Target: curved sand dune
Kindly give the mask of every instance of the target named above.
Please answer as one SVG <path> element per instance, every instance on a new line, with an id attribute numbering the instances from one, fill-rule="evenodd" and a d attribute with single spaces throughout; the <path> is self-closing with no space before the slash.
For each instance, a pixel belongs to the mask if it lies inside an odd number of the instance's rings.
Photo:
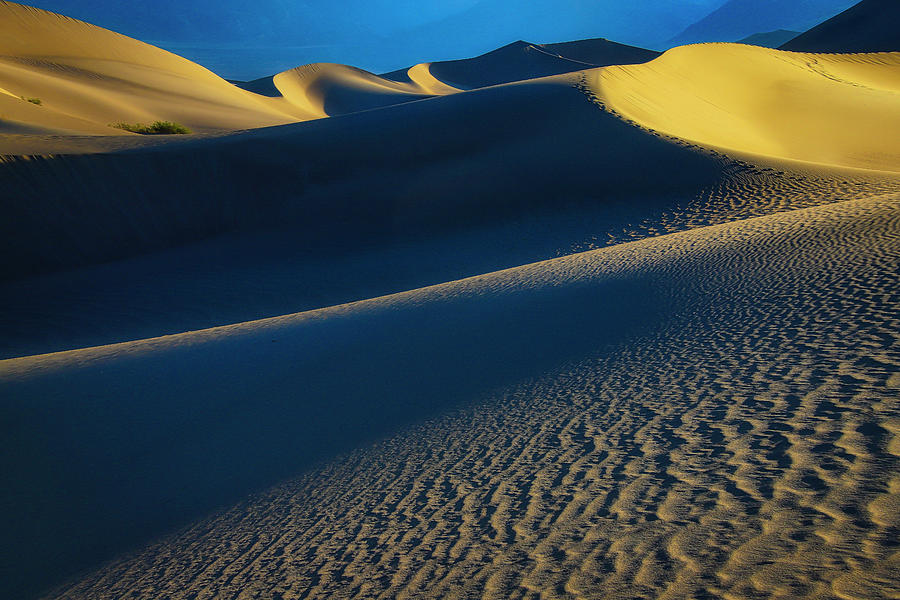
<path id="1" fill-rule="evenodd" d="M 9 94 L 0 94 L 1 132 L 17 132 L 19 125 L 50 130 L 112 135 L 126 133 L 107 125 L 119 122 L 177 121 L 198 131 L 247 128 L 281 124 L 296 121 L 296 110 L 283 100 L 258 96 L 235 87 L 204 68 L 171 53 L 110 31 L 53 13 L 9 2 L 0 2 L 0 86 Z M 41 99 L 40 106 L 23 101 L 20 96 Z"/>
<path id="2" fill-rule="evenodd" d="M 553 204 L 562 195 L 569 201 L 596 200 L 622 194 L 634 196 L 692 193 L 715 182 L 729 166 L 719 157 L 659 137 L 659 132 L 701 145 L 756 155 L 756 162 L 784 159 L 896 172 L 900 163 L 900 145 L 888 132 L 900 127 L 897 101 L 898 54 L 838 56 L 803 55 L 729 43 L 678 48 L 647 64 L 603 68 L 503 85 L 326 120 L 158 148 L 99 156 L 10 162 L 0 169 L 0 176 L 17 195 L 5 209 L 17 222 L 0 231 L 8 260 L 5 276 L 104 261 L 225 233 L 288 225 L 301 227 L 297 235 L 362 240 L 384 232 L 425 231 Z M 349 110 L 364 108 L 361 102 L 394 103 L 399 96 L 409 100 L 435 83 L 420 70 L 413 73 L 422 85 L 394 83 L 346 67 L 326 66 L 304 76 L 298 71 L 278 81 L 299 106 L 324 113 L 329 102 Z M 101 208 L 112 188 L 135 202 L 111 212 Z M 615 115 L 593 109 L 575 88 L 581 87 Z M 260 210 L 255 194 L 261 180 L 268 183 L 266 210 Z M 102 221 L 89 209 L 74 214 L 64 207 L 96 203 Z M 666 175 L 647 178 L 647 165 L 660 165 Z M 54 246 L 34 242 L 53 232 Z M 196 203 L 192 198 L 216 196 L 216 203 Z M 72 189 L 73 171 L 83 187 Z M 161 198 L 167 201 L 141 202 L 141 198 Z M 357 198 L 366 197 L 362 212 Z M 103 236 L 90 234 L 102 226 Z"/>
<path id="3" fill-rule="evenodd" d="M 277 450 L 259 440 L 294 440 L 353 428 L 376 412 L 421 411 L 423 406 L 477 402 L 237 506 L 54 592 L 53 598 L 235 597 L 240 594 L 276 597 L 445 597 L 477 592 L 481 597 L 720 597 L 799 596 L 887 598 L 898 583 L 894 545 L 900 465 L 896 395 L 900 320 L 896 300 L 900 197 L 895 194 L 768 216 L 639 241 L 365 302 L 181 336 L 2 362 L 5 390 L 20 399 L 13 415 L 23 423 L 48 417 L 45 407 L 60 406 L 59 418 L 83 435 L 95 435 L 91 416 L 58 405 L 91 406 L 126 429 L 103 441 L 105 449 L 166 441 L 165 461 L 183 454 L 234 469 L 236 454 Z M 151 397 L 160 432 L 129 435 Z M 132 449 L 126 455 L 120 490 L 131 490 L 143 453 Z M 81 458 L 63 435 L 49 443 L 77 470 Z M 239 427 L 209 417 L 210 412 L 242 416 Z M 256 381 L 249 405 L 239 381 Z M 122 384 L 141 395 L 122 405 Z M 320 404 L 343 406 L 338 422 Z M 191 487 L 201 488 L 215 468 L 207 468 Z M 192 409 L 177 408 L 180 396 L 192 398 Z M 179 477 L 166 468 L 155 477 Z"/>
<path id="4" fill-rule="evenodd" d="M 900 130 L 900 53 L 861 55 L 818 55 L 793 53 L 735 44 L 706 44 L 674 48 L 649 64 L 607 68 L 586 73 L 587 84 L 605 106 L 643 127 L 707 146 L 773 157 L 876 170 L 900 170 L 900 144 L 897 137 L 884 132 Z"/>
<path id="5" fill-rule="evenodd" d="M 86 134 L 129 135 L 109 125 L 120 122 L 176 121 L 198 132 L 256 128 L 349 113 L 506 82 L 574 71 L 601 63 L 584 63 L 555 54 L 563 49 L 601 59 L 634 62 L 648 59 L 654 53 L 602 40 L 566 44 L 552 50 L 521 42 L 474 59 L 417 65 L 392 77 L 380 77 L 354 67 L 332 64 L 305 65 L 268 78 L 235 86 L 196 64 L 148 44 L 57 14 L 5 1 L 0 6 L 0 134 Z M 465 83 L 459 87 L 442 79 L 434 70 Z M 27 102 L 27 98 L 41 99 L 39 104 Z"/>
<path id="6" fill-rule="evenodd" d="M 518 41 L 474 58 L 427 63 L 432 76 L 450 87 L 467 90 L 561 74 L 612 64 L 628 64 L 645 62 L 656 57 L 658 53 L 640 48 L 619 44 L 602 39 L 543 45 Z M 408 74 L 402 70 L 382 75 L 388 79 L 399 81 L 409 81 Z"/>
<path id="7" fill-rule="evenodd" d="M 468 59 L 417 64 L 407 69 L 379 75 L 346 65 L 322 63 L 301 66 L 270 77 L 238 84 L 243 88 L 270 96 L 280 94 L 310 118 L 340 115 L 500 84 L 562 74 L 608 64 L 631 64 L 654 59 L 659 53 L 600 39 L 541 45 L 519 41 L 483 55 Z"/>
<path id="8" fill-rule="evenodd" d="M 114 153 L 10 161 L 0 167 L 0 185 L 15 191 L 15 197 L 0 197 L 2 208 L 12 219 L 0 223 L 0 248 L 9 258 L 0 273 L 3 278 L 85 264 L 94 264 L 226 233 L 288 227 L 312 248 L 338 240 L 346 250 L 388 236 L 402 239 L 484 224 L 513 215 L 547 209 L 560 203 L 601 202 L 612 196 L 668 195 L 716 183 L 726 165 L 720 159 L 660 139 L 597 109 L 576 87 L 578 76 L 567 75 L 507 86 L 498 86 L 326 119 L 210 139 L 187 140 L 158 147 Z M 645 176 L 644 160 L 667 165 L 667 177 L 656 181 Z M 257 194 L 263 181 L 267 190 L 263 201 Z M 116 190 L 115 210 L 110 210 L 111 190 Z M 598 178 L 607 176 L 610 182 L 598 187 Z M 49 235 L 54 244 L 42 243 Z"/>
<path id="9" fill-rule="evenodd" d="M 363 111 L 460 91 L 440 82 L 431 75 L 427 63 L 409 69 L 409 81 L 404 83 L 388 80 L 358 68 L 337 64 L 317 63 L 301 66 L 275 75 L 271 80 L 282 96 L 305 113 L 318 117 L 325 117 Z"/>

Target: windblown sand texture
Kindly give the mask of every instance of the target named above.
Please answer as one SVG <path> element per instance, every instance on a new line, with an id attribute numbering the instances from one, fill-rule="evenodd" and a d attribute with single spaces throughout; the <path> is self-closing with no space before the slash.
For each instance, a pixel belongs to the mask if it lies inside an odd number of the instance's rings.
<path id="1" fill-rule="evenodd" d="M 381 77 L 344 65 L 309 65 L 237 87 L 184 60 L 102 29 L 5 2 L 1 21 L 0 84 L 22 106 L 20 95 L 46 95 L 46 106 L 18 107 L 16 134 L 0 134 L 0 201 L 13 222 L 0 228 L 5 264 L 0 287 L 0 418 L 9 452 L 0 456 L 0 579 L 20 597 L 53 599 L 544 598 L 743 598 L 888 599 L 900 592 L 900 135 L 900 53 L 813 55 L 731 44 L 678 47 L 649 62 L 570 70 L 559 61 L 602 63 L 598 50 L 626 52 L 597 39 L 582 45 L 513 45 L 468 61 L 423 64 Z M 131 107 L 155 118 L 181 119 L 203 133 L 183 139 L 91 136 L 103 123 L 88 91 L 129 95 L 143 71 L 155 92 Z M 108 64 L 95 48 L 99 39 L 122 54 Z M 52 44 L 18 32 L 54 31 Z M 505 63 L 522 81 L 503 78 Z"/>

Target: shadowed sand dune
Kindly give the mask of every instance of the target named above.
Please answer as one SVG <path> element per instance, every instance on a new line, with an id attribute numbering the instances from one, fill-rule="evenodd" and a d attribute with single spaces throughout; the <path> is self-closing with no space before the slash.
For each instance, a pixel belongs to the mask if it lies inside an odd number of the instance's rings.
<path id="1" fill-rule="evenodd" d="M 462 226 L 470 227 L 512 214 L 617 194 L 670 194 L 718 179 L 725 165 L 717 157 L 669 143 L 597 109 L 577 88 L 580 77 L 575 74 L 445 96 L 387 108 L 219 138 L 180 141 L 154 147 L 106 154 L 12 159 L 0 168 L 0 182 L 16 194 L 5 198 L 4 209 L 15 221 L 0 224 L 0 245 L 8 258 L 4 276 L 95 263 L 229 232 L 289 227 L 312 248 L 340 240 L 338 246 L 351 247 L 388 235 L 401 239 Z M 666 179 L 652 180 L 645 177 L 644 160 L 670 165 Z M 606 173 L 610 177 L 601 187 L 597 181 Z M 112 193 L 117 199 L 113 211 L 109 204 Z M 263 181 L 266 195 L 257 194 Z"/>
<path id="2" fill-rule="evenodd" d="M 763 32 L 751 35 L 737 41 L 737 43 L 767 47 L 772 48 L 777 48 L 799 35 L 801 32 L 781 29 L 769 32 Z"/>
<path id="3" fill-rule="evenodd" d="M 356 68 L 343 65 L 322 63 L 301 66 L 271 77 L 238 84 L 242 88 L 269 96 L 281 95 L 297 107 L 304 114 L 318 117 L 333 116 L 377 108 L 462 91 L 583 70 L 588 68 L 613 64 L 629 64 L 649 61 L 658 56 L 657 52 L 620 44 L 603 39 L 596 39 L 552 44 L 534 44 L 518 41 L 478 57 L 460 60 L 418 64 L 412 67 L 379 76 Z"/>
<path id="4" fill-rule="evenodd" d="M 896 25 L 900 18 L 900 4 L 889 0 L 863 0 L 852 7 L 783 44 L 780 48 L 786 50 L 804 52 L 837 53 L 854 53 L 895 52 L 900 51 L 900 32 Z"/>
<path id="5" fill-rule="evenodd" d="M 357 68 L 336 64 L 310 64 L 284 72 L 273 77 L 273 84 L 288 101 L 311 114 L 326 117 L 356 112 L 458 92 L 456 88 L 443 84 L 434 78 L 425 64 L 412 68 L 408 82 L 391 81 Z"/>
<path id="6" fill-rule="evenodd" d="M 67 510 L 87 502 L 79 524 L 95 510 L 92 484 L 110 494 L 102 479 L 112 471 L 121 479 L 103 505 L 123 507 L 136 499 L 182 509 L 205 486 L 224 486 L 215 476 L 224 469 L 240 478 L 243 462 L 281 451 L 300 453 L 316 442 L 330 448 L 349 430 L 379 431 L 382 414 L 419 414 L 477 399 L 477 404 L 326 467 L 322 473 L 262 495 L 58 592 L 52 597 L 231 597 L 239 592 L 290 597 L 441 597 L 477 589 L 487 596 L 567 595 L 609 597 L 784 594 L 842 589 L 844 597 L 864 597 L 866 586 L 890 590 L 894 527 L 892 479 L 897 477 L 896 415 L 897 327 L 898 196 L 894 195 L 801 210 L 653 238 L 398 295 L 293 316 L 142 342 L 2 362 L 5 391 L 19 400 L 12 414 L 22 425 L 49 417 L 67 424 L 48 440 L 47 468 L 77 473 L 92 464 L 100 480 L 84 482 Z M 108 458 L 83 453 L 79 438 L 101 435 Z M 163 470 L 151 476 L 143 462 L 149 455 Z M 191 476 L 190 490 L 171 484 Z M 881 583 L 866 576 L 873 569 L 883 572 Z"/>
<path id="7" fill-rule="evenodd" d="M 729 162 L 688 144 L 674 144 L 659 133 L 733 152 L 841 166 L 893 171 L 898 163 L 897 141 L 880 133 L 900 125 L 896 108 L 897 53 L 843 57 L 792 54 L 742 45 L 703 45 L 674 49 L 648 64 L 596 69 L 487 88 L 322 120 L 216 138 L 167 143 L 109 154 L 9 160 L 0 170 L 0 179 L 9 190 L 2 209 L 13 218 L 0 230 L 6 277 L 110 260 L 230 232 L 289 226 L 312 245 L 340 237 L 351 246 L 387 234 L 426 233 L 540 207 L 625 194 L 637 196 L 691 193 L 720 179 Z M 349 105 L 357 98 L 344 83 L 345 96 L 324 92 L 309 104 L 325 110 L 332 94 Z M 606 111 L 595 110 L 577 89 L 588 92 Z M 348 68 L 336 67 L 328 72 L 363 78 Z M 664 176 L 647 177 L 647 164 L 664 170 Z M 297 88 L 297 98 L 311 90 L 286 76 Z M 256 194 L 261 181 L 267 184 L 264 199 Z M 116 208 L 109 211 L 110 194 L 117 194 Z"/>
<path id="8" fill-rule="evenodd" d="M 899 53 L 816 56 L 726 43 L 676 48 L 648 63 L 597 67 L 606 60 L 641 63 L 647 52 L 598 40 L 556 45 L 515 44 L 469 61 L 423 64 L 383 77 L 342 65 L 309 65 L 237 87 L 174 55 L 59 15 L 0 3 L 0 107 L 15 106 L 0 142 L 0 421 L 8 450 L 0 454 L 0 587 L 10 597 L 70 599 L 329 598 L 893 598 L 897 589 L 900 495 L 900 172 Z M 178 139 L 102 134 L 105 110 L 134 110 L 113 120 L 175 119 L 203 133 Z"/>
<path id="9" fill-rule="evenodd" d="M 467 59 L 429 63 L 424 64 L 436 78 L 448 85 L 461 89 L 472 89 L 583 70 L 587 68 L 616 64 L 621 65 L 646 62 L 660 56 L 658 52 L 621 44 L 602 39 L 593 39 L 553 44 L 534 44 L 522 41 L 518 41 L 480 56 Z M 407 72 L 401 70 L 382 76 L 391 80 L 406 81 L 412 79 L 412 70 L 424 66 L 418 65 Z"/>

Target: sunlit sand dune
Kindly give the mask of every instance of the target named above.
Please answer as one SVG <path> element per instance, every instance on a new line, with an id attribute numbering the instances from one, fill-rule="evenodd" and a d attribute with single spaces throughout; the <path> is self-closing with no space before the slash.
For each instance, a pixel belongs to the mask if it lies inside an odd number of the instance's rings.
<path id="1" fill-rule="evenodd" d="M 649 64 L 608 68 L 587 73 L 585 79 L 600 101 L 617 113 L 649 129 L 708 146 L 775 157 L 870 169 L 897 170 L 900 163 L 900 143 L 897 136 L 884 135 L 885 131 L 900 131 L 900 113 L 897 109 L 900 78 L 900 53 L 861 55 L 818 55 L 790 53 L 736 44 L 705 44 L 674 48 Z"/>
<path id="2" fill-rule="evenodd" d="M 261 97 L 237 88 L 202 67 L 168 52 L 107 30 L 49 12 L 9 2 L 0 2 L 0 86 L 9 93 L 0 95 L 3 132 L 19 132 L 17 123 L 52 130 L 112 135 L 125 132 L 108 126 L 120 122 L 176 121 L 198 131 L 247 128 L 281 124 L 296 121 L 296 109 L 282 99 Z M 41 99 L 40 106 L 25 101 L 20 97 Z"/>
<path id="3" fill-rule="evenodd" d="M 535 44 L 519 41 L 483 55 L 468 59 L 418 64 L 412 67 L 379 76 L 353 67 L 335 64 L 318 64 L 304 65 L 277 75 L 241 85 L 244 89 L 266 91 L 272 96 L 273 89 L 294 104 L 305 114 L 318 117 L 333 116 L 495 85 L 562 74 L 610 64 L 628 64 L 644 62 L 656 57 L 658 53 L 601 39 L 552 44 Z"/>
<path id="4" fill-rule="evenodd" d="M 551 205 L 562 195 L 571 201 L 619 196 L 694 194 L 721 179 L 733 163 L 703 148 L 739 153 L 758 162 L 787 159 L 825 165 L 895 172 L 900 161 L 897 138 L 882 133 L 900 127 L 896 88 L 899 54 L 836 56 L 794 54 L 747 46 L 722 44 L 677 48 L 648 64 L 601 68 L 492 87 L 372 110 L 374 104 L 421 97 L 414 90 L 435 92 L 436 82 L 421 69 L 414 74 L 420 84 L 401 84 L 335 65 L 277 78 L 291 100 L 309 112 L 364 110 L 352 115 L 225 137 L 101 155 L 9 162 L 0 173 L 17 195 L 6 211 L 16 217 L 2 236 L 7 275 L 104 261 L 230 232 L 297 225 L 296 235 L 361 240 L 389 231 L 393 235 L 425 231 Z M 113 189 L 133 201 L 112 211 L 102 209 Z M 263 180 L 268 187 L 264 211 L 254 192 Z M 86 202 L 97 207 L 74 214 L 60 208 Z M 191 199 L 215 195 L 216 203 L 197 203 Z M 52 231 L 53 245 L 37 243 Z M 579 90 L 607 110 L 596 110 Z M 162 198 L 166 201 L 142 202 L 140 198 Z M 102 227 L 102 236 L 89 233 Z"/>
<path id="5" fill-rule="evenodd" d="M 460 91 L 437 81 L 430 73 L 427 65 L 421 65 L 412 73 L 413 79 L 407 83 L 391 81 L 359 69 L 337 64 L 310 64 L 280 73 L 273 78 L 273 84 L 287 100 L 309 114 L 324 117 L 350 113 L 422 99 L 441 94 L 454 93 Z"/>

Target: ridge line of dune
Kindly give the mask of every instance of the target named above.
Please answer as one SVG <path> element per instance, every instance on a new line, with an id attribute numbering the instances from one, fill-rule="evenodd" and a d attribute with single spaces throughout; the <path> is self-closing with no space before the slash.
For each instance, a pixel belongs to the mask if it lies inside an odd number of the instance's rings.
<path id="1" fill-rule="evenodd" d="M 200 345 L 233 333 L 239 334 L 296 324 L 396 305 L 414 303 L 419 304 L 433 299 L 455 297 L 467 291 L 478 290 L 477 284 L 492 280 L 502 284 L 493 291 L 509 291 L 514 283 L 526 288 L 554 287 L 583 279 L 565 269 L 593 258 L 626 254 L 638 257 L 638 264 L 667 259 L 664 242 L 674 240 L 676 249 L 682 241 L 701 236 L 711 246 L 734 243 L 724 237 L 715 237 L 715 233 L 752 224 L 830 210 L 837 206 L 882 199 L 897 199 L 900 194 L 888 193 L 841 201 L 830 204 L 786 211 L 660 235 L 622 243 L 414 289 L 299 312 L 148 338 L 42 354 L 0 360 L 0 378 L 28 376 L 38 372 L 74 364 L 82 365 L 122 354 L 134 354 L 164 349 L 168 347 Z M 618 273 L 631 272 L 638 268 L 635 263 L 627 263 L 618 256 L 619 260 L 607 260 L 609 269 L 586 278 L 593 279 Z M 516 275 L 523 276 L 551 265 L 561 267 L 551 272 L 556 277 L 549 281 L 537 281 L 523 277 L 514 280 Z M 690 251 L 694 244 L 686 244 Z"/>
<path id="2" fill-rule="evenodd" d="M 896 104 L 900 89 L 900 78 L 896 77 L 900 53 L 829 55 L 793 53 L 739 44 L 717 42 L 674 47 L 646 64 L 605 67 L 581 71 L 579 88 L 605 110 L 655 135 L 730 154 L 739 153 L 771 159 L 796 161 L 819 166 L 897 172 L 898 151 L 892 139 L 879 134 L 882 130 L 900 126 Z"/>

